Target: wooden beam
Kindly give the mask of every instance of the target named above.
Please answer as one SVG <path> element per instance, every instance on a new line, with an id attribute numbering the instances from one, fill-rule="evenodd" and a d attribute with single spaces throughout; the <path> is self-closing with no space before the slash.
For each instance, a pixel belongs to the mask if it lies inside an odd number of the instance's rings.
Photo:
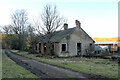
<path id="1" fill-rule="evenodd" d="M 41 43 L 41 53 L 44 53 L 44 43 Z"/>
<path id="2" fill-rule="evenodd" d="M 39 54 L 39 42 L 37 45 L 37 51 Z"/>

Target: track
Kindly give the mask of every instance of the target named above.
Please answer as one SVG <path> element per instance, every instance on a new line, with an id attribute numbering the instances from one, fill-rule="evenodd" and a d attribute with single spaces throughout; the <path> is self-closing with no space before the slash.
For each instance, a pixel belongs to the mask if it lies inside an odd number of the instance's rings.
<path id="1" fill-rule="evenodd" d="M 21 56 L 14 53 L 12 53 L 9 51 L 5 51 L 6 55 L 9 57 L 18 64 L 24 67 L 29 70 L 33 73 L 42 78 L 68 78 L 68 74 L 69 75 L 75 76 L 75 78 L 85 78 L 85 80 L 91 77 L 88 77 L 90 76 L 80 73 L 76 72 L 66 69 L 54 66 L 40 62 L 34 60 Z"/>

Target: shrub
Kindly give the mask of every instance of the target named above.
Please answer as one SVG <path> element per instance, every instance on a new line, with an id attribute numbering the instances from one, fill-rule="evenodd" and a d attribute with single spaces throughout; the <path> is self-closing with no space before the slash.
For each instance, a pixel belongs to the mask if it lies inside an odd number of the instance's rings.
<path id="1" fill-rule="evenodd" d="M 37 57 L 43 57 L 43 54 L 39 54 L 37 55 L 35 56 Z"/>

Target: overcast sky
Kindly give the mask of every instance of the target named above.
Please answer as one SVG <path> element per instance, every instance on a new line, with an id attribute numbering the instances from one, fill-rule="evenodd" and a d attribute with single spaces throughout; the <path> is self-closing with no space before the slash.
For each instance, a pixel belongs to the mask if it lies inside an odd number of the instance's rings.
<path id="1" fill-rule="evenodd" d="M 28 13 L 29 21 L 32 22 L 36 19 L 39 19 L 40 13 L 42 12 L 43 8 L 46 4 L 52 4 L 57 6 L 58 10 L 62 16 L 63 15 L 66 19 L 67 17 L 68 23 L 67 21 L 69 28 L 75 27 L 75 21 L 76 19 L 80 21 L 81 23 L 81 27 L 92 37 L 117 37 L 118 35 L 118 0 L 1 0 L 0 3 L 0 24 L 1 26 L 11 24 L 11 15 L 15 10 L 20 9 L 25 9 Z"/>

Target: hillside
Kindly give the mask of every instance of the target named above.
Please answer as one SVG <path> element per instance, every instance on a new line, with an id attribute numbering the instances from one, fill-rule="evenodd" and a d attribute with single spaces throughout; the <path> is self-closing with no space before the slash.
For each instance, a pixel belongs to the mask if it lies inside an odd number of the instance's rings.
<path id="1" fill-rule="evenodd" d="M 93 40 L 97 42 L 100 41 L 117 41 L 119 48 L 120 46 L 120 36 L 118 39 L 117 37 L 113 38 L 100 38 L 92 37 Z"/>

